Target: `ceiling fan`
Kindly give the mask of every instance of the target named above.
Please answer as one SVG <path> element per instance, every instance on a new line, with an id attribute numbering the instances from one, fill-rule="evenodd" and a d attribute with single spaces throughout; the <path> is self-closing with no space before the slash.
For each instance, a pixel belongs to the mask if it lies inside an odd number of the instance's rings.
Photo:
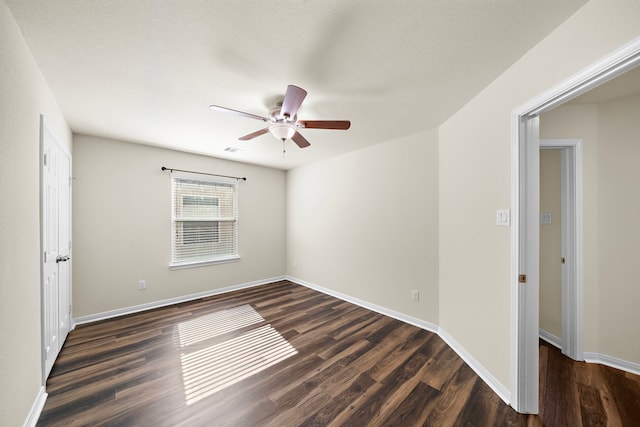
<path id="1" fill-rule="evenodd" d="M 297 120 L 297 112 L 308 93 L 303 89 L 293 85 L 289 85 L 283 100 L 270 109 L 268 118 L 216 105 L 210 105 L 210 109 L 260 120 L 269 124 L 264 128 L 239 138 L 239 140 L 247 141 L 269 132 L 276 138 L 284 142 L 287 139 L 292 139 L 301 149 L 310 146 L 310 143 L 300 134 L 299 129 L 325 129 L 346 130 L 350 128 L 350 121 L 342 120 Z"/>

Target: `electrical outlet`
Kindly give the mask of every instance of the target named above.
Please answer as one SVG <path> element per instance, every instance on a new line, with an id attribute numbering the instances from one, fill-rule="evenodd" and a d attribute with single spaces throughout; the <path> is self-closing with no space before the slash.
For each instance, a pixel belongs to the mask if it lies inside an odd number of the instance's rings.
<path id="1" fill-rule="evenodd" d="M 139 280 L 138 283 L 138 290 L 142 290 L 146 289 L 146 280 Z"/>
<path id="2" fill-rule="evenodd" d="M 411 293 L 411 301 L 419 301 L 419 291 L 417 290 L 412 290 Z"/>

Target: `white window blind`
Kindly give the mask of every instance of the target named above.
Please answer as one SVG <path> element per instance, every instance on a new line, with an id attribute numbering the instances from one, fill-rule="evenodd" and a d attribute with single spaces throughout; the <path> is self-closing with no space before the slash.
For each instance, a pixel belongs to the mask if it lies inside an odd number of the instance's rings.
<path id="1" fill-rule="evenodd" d="M 171 234 L 171 266 L 175 267 L 224 261 L 238 258 L 237 231 L 237 181 L 201 175 L 184 175 L 173 172 L 171 176 L 172 217 Z"/>

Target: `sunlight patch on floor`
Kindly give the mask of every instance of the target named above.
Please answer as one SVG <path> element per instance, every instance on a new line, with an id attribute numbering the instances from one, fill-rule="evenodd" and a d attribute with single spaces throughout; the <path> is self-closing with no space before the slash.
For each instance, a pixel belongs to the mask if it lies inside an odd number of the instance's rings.
<path id="1" fill-rule="evenodd" d="M 180 346 L 185 347 L 250 325 L 259 323 L 264 321 L 264 318 L 259 314 L 249 305 L 243 305 L 198 317 L 194 319 L 182 322 L 178 326 L 178 333 Z"/>
<path id="2" fill-rule="evenodd" d="M 210 395 L 257 373 L 296 354 L 296 349 L 276 330 L 270 325 L 256 326 L 266 320 L 250 305 L 242 305 L 213 313 L 182 322 L 177 326 L 177 340 L 182 351 L 181 364 L 186 403 L 190 405 Z M 257 325 L 248 331 L 221 342 L 224 334 L 242 330 L 253 325 Z M 219 336 L 214 344 L 208 345 L 206 341 Z"/>

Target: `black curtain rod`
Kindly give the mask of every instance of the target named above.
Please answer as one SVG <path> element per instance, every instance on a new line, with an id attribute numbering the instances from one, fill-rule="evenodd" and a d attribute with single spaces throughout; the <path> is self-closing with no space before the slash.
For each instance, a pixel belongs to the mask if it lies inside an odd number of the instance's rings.
<path id="1" fill-rule="evenodd" d="M 162 171 L 168 170 L 171 172 L 175 171 L 189 173 L 205 175 L 222 177 L 229 178 L 246 181 L 248 179 L 245 177 L 238 177 L 223 175 L 207 173 L 184 170 L 168 168 L 163 166 L 161 168 Z"/>

